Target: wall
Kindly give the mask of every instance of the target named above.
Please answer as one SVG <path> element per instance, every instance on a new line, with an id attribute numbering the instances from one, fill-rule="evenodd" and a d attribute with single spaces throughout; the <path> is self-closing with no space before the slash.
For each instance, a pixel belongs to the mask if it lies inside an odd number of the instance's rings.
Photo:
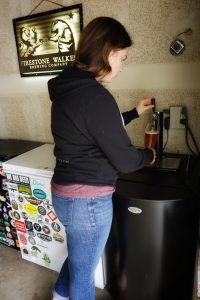
<path id="1" fill-rule="evenodd" d="M 124 70 L 116 80 L 106 87 L 114 94 L 121 111 L 131 109 L 143 97 L 155 97 L 157 101 L 157 109 L 160 110 L 179 105 L 186 106 L 189 118 L 189 124 L 200 148 L 200 124 L 199 120 L 200 108 L 200 0 L 140 0 L 108 0 L 85 0 L 81 1 L 59 0 L 53 1 L 66 6 L 79 3 L 83 3 L 84 26 L 96 16 L 105 15 L 115 17 L 125 25 L 133 40 L 134 44 L 126 61 Z M 8 0 L 1 1 L 0 22 L 0 126 L 0 138 L 12 138 L 52 142 L 50 127 L 50 103 L 47 90 L 47 81 L 52 77 L 48 76 L 21 78 L 19 73 L 16 49 L 12 24 L 12 19 L 28 15 L 33 8 L 42 1 L 38 0 Z M 127 126 L 127 131 L 135 145 L 142 146 L 144 127 L 151 113 L 147 112 Z M 188 151 L 185 141 L 185 129 L 171 130 L 169 132 L 169 140 L 166 147 L 167 151 L 184 153 Z M 169 46 L 175 36 L 189 27 L 194 31 L 192 35 L 181 35 L 186 44 L 186 51 L 178 57 L 172 56 L 169 52 Z M 36 13 L 56 9 L 58 6 L 46 0 L 33 12 Z"/>

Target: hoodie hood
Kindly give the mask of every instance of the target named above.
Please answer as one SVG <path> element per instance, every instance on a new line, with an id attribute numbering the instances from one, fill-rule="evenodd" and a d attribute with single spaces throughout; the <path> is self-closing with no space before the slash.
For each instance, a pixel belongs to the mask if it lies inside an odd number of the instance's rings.
<path id="1" fill-rule="evenodd" d="M 54 78 L 50 79 L 48 82 L 48 89 L 51 101 L 57 101 L 61 100 L 69 94 L 74 91 L 78 89 L 89 87 L 90 87 L 97 84 L 97 81 L 96 81 L 93 73 L 88 71 L 84 71 L 79 69 L 75 67 L 66 67 L 60 74 Z"/>

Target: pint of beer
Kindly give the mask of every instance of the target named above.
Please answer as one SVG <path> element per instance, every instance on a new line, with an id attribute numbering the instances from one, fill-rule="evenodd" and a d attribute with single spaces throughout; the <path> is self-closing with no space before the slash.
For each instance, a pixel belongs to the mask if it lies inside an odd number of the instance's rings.
<path id="1" fill-rule="evenodd" d="M 144 146 L 146 148 L 155 148 L 156 144 L 158 140 L 159 134 L 159 130 L 152 125 L 154 124 L 149 123 L 148 124 L 145 131 Z"/>

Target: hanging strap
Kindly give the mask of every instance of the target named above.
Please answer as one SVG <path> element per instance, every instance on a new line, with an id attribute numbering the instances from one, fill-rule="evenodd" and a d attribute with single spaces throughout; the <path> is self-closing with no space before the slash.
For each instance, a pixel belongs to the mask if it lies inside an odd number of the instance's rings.
<path id="1" fill-rule="evenodd" d="M 62 5 L 55 2 L 51 0 L 43 0 L 39 2 L 31 11 L 28 15 L 31 15 L 41 4 L 45 1 L 49 2 L 61 7 L 66 7 Z"/>

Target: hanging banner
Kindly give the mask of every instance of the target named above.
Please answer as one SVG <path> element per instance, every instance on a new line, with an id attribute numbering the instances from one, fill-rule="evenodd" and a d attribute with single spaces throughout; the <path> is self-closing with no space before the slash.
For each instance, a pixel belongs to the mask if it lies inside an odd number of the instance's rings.
<path id="1" fill-rule="evenodd" d="M 71 66 L 75 58 L 75 53 L 83 26 L 82 4 L 76 5 L 29 16 L 13 19 L 13 23 L 18 55 L 19 67 L 21 76 L 26 76 L 51 75 L 60 73 L 66 66 Z"/>

